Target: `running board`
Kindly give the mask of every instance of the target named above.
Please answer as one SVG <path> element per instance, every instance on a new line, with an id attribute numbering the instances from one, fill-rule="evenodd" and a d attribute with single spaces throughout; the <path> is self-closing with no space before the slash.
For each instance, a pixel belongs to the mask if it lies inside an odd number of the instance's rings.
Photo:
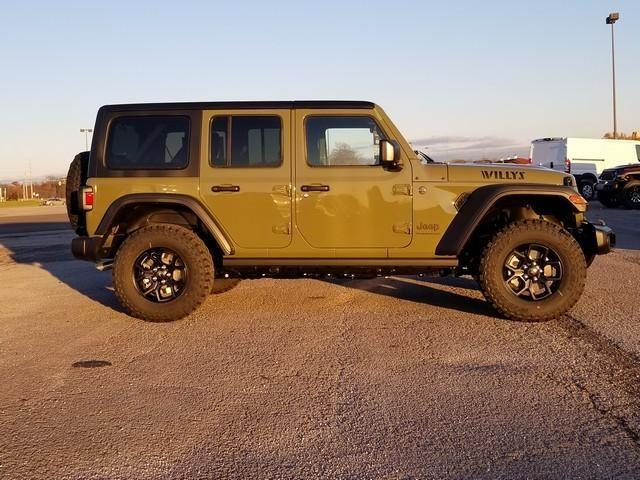
<path id="1" fill-rule="evenodd" d="M 381 267 L 387 268 L 400 267 L 413 267 L 450 268 L 458 266 L 458 261 L 455 257 L 432 259 L 390 258 L 280 258 L 245 258 L 223 257 L 223 263 L 225 267 L 242 266 L 253 266 L 258 267 L 271 266 L 278 267 L 282 266 L 293 267 Z"/>

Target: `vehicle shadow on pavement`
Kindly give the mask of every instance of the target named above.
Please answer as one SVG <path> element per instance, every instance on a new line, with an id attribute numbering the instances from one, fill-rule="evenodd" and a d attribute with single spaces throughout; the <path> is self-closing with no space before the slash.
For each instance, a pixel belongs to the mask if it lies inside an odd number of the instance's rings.
<path id="1" fill-rule="evenodd" d="M 110 309 L 119 313 L 125 313 L 117 299 L 113 291 L 112 284 L 112 278 L 110 272 L 98 272 L 92 264 L 83 263 L 77 262 L 72 269 L 64 262 L 55 262 L 38 265 L 43 269 L 65 284 L 84 296 Z"/>
<path id="2" fill-rule="evenodd" d="M 29 265 L 44 270 L 61 282 L 88 298 L 106 307 L 118 312 L 124 312 L 111 289 L 111 275 L 107 272 L 98 272 L 91 263 L 75 261 L 71 254 L 68 242 L 65 234 L 71 239 L 71 234 L 57 232 L 52 234 L 38 235 L 32 235 L 25 233 L 0 238 L 0 266 L 14 264 Z"/>
<path id="3" fill-rule="evenodd" d="M 427 277 L 423 278 L 413 277 L 390 277 L 367 280 L 348 280 L 336 279 L 329 282 L 348 288 L 352 288 L 399 299 L 423 304 L 438 307 L 497 318 L 502 318 L 490 305 L 487 301 L 458 293 L 446 288 L 449 287 L 470 290 L 478 290 L 477 283 L 472 279 L 449 277 Z"/>

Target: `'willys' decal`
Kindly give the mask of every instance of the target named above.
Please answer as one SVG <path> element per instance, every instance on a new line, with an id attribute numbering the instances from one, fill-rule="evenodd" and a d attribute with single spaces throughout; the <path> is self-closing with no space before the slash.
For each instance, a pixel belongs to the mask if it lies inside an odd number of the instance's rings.
<path id="1" fill-rule="evenodd" d="M 521 171 L 499 170 L 482 170 L 482 175 L 483 179 L 509 180 L 525 180 L 525 172 Z"/>

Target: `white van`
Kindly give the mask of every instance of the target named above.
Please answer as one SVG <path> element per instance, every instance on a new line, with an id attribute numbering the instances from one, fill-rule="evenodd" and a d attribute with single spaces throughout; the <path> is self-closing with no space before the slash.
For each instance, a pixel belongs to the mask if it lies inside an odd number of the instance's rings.
<path id="1" fill-rule="evenodd" d="M 603 169 L 640 162 L 640 141 L 627 140 L 574 138 L 545 138 L 532 141 L 530 153 L 532 165 L 538 165 L 572 174 L 575 177 L 581 193 L 587 200 L 594 198 L 595 190 L 594 186 Z"/>

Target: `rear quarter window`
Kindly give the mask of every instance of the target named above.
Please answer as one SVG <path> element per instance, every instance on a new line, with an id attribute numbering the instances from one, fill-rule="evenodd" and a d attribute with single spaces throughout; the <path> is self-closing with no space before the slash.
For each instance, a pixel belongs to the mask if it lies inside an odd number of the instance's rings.
<path id="1" fill-rule="evenodd" d="M 110 126 L 107 147 L 106 166 L 111 169 L 169 170 L 185 168 L 189 162 L 189 118 L 180 116 L 141 116 L 137 117 L 119 117 L 113 120 Z"/>

